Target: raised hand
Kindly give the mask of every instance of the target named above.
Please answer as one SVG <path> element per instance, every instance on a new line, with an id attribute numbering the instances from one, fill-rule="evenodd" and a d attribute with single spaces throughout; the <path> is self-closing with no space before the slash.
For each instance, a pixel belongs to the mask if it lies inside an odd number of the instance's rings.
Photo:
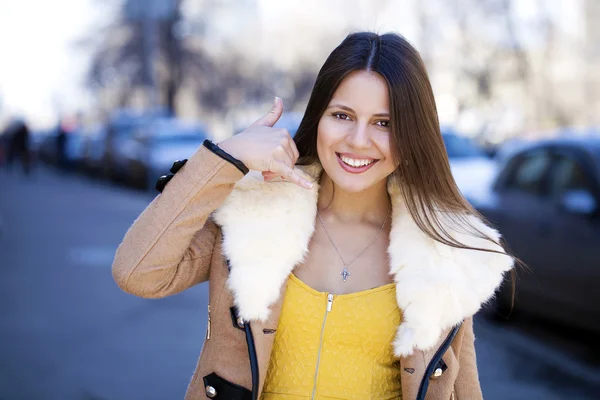
<path id="1" fill-rule="evenodd" d="M 219 143 L 220 148 L 245 164 L 248 169 L 261 171 L 266 181 L 279 176 L 286 180 L 306 188 L 311 188 L 313 184 L 303 177 L 300 171 L 294 168 L 299 155 L 297 148 L 289 132 L 285 129 L 272 127 L 283 114 L 283 104 L 281 99 L 276 96 L 274 104 L 269 112 L 240 133 Z"/>

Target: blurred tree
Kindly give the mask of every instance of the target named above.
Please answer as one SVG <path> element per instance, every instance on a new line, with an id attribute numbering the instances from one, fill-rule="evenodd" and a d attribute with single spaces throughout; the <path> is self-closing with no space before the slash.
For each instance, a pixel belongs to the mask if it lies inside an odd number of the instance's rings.
<path id="1" fill-rule="evenodd" d="M 113 21 L 81 43 L 94 49 L 88 73 L 88 85 L 95 90 L 108 87 L 113 88 L 116 106 L 122 107 L 130 104 L 136 92 L 153 81 L 151 68 L 156 68 L 154 82 L 159 92 L 159 103 L 177 115 L 177 96 L 183 86 L 192 90 L 198 104 L 204 110 L 210 112 L 221 111 L 230 106 L 261 101 L 272 96 L 284 85 L 293 89 L 288 92 L 286 105 L 291 107 L 306 99 L 314 82 L 314 74 L 310 73 L 308 68 L 300 68 L 296 71 L 285 72 L 264 63 L 249 62 L 232 45 L 224 57 L 216 58 L 202 46 L 206 28 L 210 21 L 212 2 L 204 2 L 205 11 L 200 20 L 189 21 L 182 16 L 181 7 L 182 0 L 174 0 L 178 3 L 175 12 L 167 18 L 155 24 L 154 55 L 155 65 L 149 65 L 146 33 L 142 21 L 133 21 L 127 18 L 124 2 Z M 272 79 L 276 75 L 280 79 Z"/>
<path id="2" fill-rule="evenodd" d="M 85 42 L 94 47 L 88 75 L 88 82 L 92 88 L 115 88 L 118 106 L 125 106 L 130 102 L 135 90 L 153 83 L 157 85 L 159 92 L 159 99 L 174 115 L 176 106 L 175 98 L 184 78 L 183 65 L 204 65 L 203 55 L 186 47 L 185 41 L 176 36 L 176 26 L 181 20 L 179 9 L 180 0 L 175 0 L 177 5 L 174 12 L 165 19 L 153 24 L 153 30 L 150 34 L 154 35 L 153 49 L 149 49 L 147 43 L 147 31 L 144 27 L 144 21 L 128 18 L 126 11 L 127 2 L 123 2 L 113 22 L 95 32 L 92 39 Z M 153 82 L 154 67 L 158 71 L 156 82 Z M 148 51 L 155 51 L 155 57 L 150 59 Z M 154 61 L 154 65 L 150 61 Z"/>
<path id="3" fill-rule="evenodd" d="M 432 54 L 441 48 L 454 56 L 436 67 L 449 69 L 455 74 L 458 84 L 454 93 L 457 98 L 459 113 L 466 110 L 477 110 L 484 120 L 502 119 L 502 110 L 512 107 L 522 111 L 525 127 L 539 129 L 575 124 L 581 119 L 585 87 L 580 69 L 584 70 L 585 56 L 580 38 L 574 33 L 565 31 L 565 22 L 557 8 L 559 0 L 537 0 L 524 7 L 515 0 L 426 0 L 419 3 L 418 16 L 429 31 L 442 30 L 443 35 L 422 32 L 425 49 Z M 431 24 L 428 14 L 433 9 L 439 9 L 435 26 Z M 439 63 L 439 59 L 432 57 L 431 64 Z M 433 44 L 438 47 L 434 49 L 427 48 Z M 432 37 L 439 38 L 438 42 L 433 42 Z"/>
<path id="4" fill-rule="evenodd" d="M 512 7 L 513 0 L 453 0 L 452 4 L 447 3 L 450 7 L 450 14 L 453 18 L 459 33 L 459 40 L 458 49 L 461 61 L 460 75 L 462 80 L 467 84 L 473 87 L 476 97 L 467 96 L 462 102 L 476 101 L 484 103 L 493 99 L 495 85 L 509 80 L 523 82 L 527 82 L 530 69 L 527 56 L 515 27 L 515 17 Z"/>

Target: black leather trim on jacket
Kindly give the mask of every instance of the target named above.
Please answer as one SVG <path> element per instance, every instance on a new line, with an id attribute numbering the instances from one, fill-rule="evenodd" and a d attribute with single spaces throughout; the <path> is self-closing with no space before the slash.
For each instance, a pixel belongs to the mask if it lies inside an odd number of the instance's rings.
<path id="1" fill-rule="evenodd" d="M 245 175 L 249 172 L 249 170 L 244 163 L 237 159 L 231 156 L 231 155 L 224 151 L 211 141 L 207 139 L 202 143 L 205 147 L 216 155 L 229 162 L 233 164 L 237 168 Z"/>
<path id="2" fill-rule="evenodd" d="M 248 346 L 248 350 L 251 370 L 252 388 L 252 400 L 258 400 L 259 382 L 259 365 L 255 345 L 250 323 L 251 322 L 245 322 L 244 327 L 246 335 L 246 341 Z"/>
<path id="3" fill-rule="evenodd" d="M 176 173 L 186 164 L 188 160 L 187 159 L 184 159 L 180 160 L 176 160 L 172 165 L 170 169 L 170 172 L 174 174 Z"/>
<path id="4" fill-rule="evenodd" d="M 205 388 L 211 386 L 216 391 L 216 395 L 211 398 L 230 400 L 252 400 L 252 392 L 249 390 L 239 385 L 229 382 L 215 373 L 211 373 L 210 375 L 203 377 Z"/>
<path id="5" fill-rule="evenodd" d="M 172 174 L 168 174 L 170 175 L 164 175 L 159 178 L 156 183 L 155 188 L 158 192 L 162 193 L 168 182 L 172 179 L 174 175 Z"/>
<path id="6" fill-rule="evenodd" d="M 454 327 L 450 332 L 442 344 L 436 352 L 428 365 L 426 369 L 423 377 L 420 384 L 419 390 L 417 394 L 416 400 L 424 400 L 428 389 L 430 379 L 433 375 L 435 370 L 438 366 L 443 356 L 452 343 L 460 328 L 463 322 Z"/>
<path id="7" fill-rule="evenodd" d="M 155 185 L 155 189 L 159 192 L 162 193 L 167 184 L 180 169 L 187 163 L 188 159 L 183 159 L 181 160 L 176 160 L 172 165 L 170 169 L 171 174 L 161 176 L 157 181 Z"/>

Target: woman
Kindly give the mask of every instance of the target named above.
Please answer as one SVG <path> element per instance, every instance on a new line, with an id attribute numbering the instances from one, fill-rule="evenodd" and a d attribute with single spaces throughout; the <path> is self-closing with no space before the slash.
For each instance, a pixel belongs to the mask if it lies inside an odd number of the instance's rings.
<path id="1" fill-rule="evenodd" d="M 169 296 L 204 281 L 209 281 L 208 329 L 198 365 L 187 392 L 186 399 L 416 399 L 476 399 L 482 398 L 475 359 L 472 317 L 492 295 L 514 262 L 499 245 L 499 233 L 488 227 L 462 197 L 453 180 L 440 131 L 433 96 L 426 70 L 416 50 L 403 38 L 394 34 L 352 33 L 331 54 L 320 71 L 304 117 L 293 140 L 286 130 L 271 128 L 282 114 L 283 104 L 277 97 L 271 111 L 243 132 L 216 145 L 207 141 L 179 171 L 130 228 L 117 252 L 113 268 L 114 279 L 124 291 L 149 298 Z"/>

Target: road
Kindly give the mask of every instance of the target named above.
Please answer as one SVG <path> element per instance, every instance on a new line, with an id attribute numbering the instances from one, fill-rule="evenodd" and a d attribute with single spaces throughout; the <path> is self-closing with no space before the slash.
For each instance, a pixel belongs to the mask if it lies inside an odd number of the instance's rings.
<path id="1" fill-rule="evenodd" d="M 121 292 L 114 283 L 110 270 L 113 254 L 127 228 L 150 200 L 149 195 L 101 183 L 95 183 L 83 177 L 39 169 L 30 180 L 15 173 L 0 172 L 0 400 L 126 400 L 179 399 L 183 397 L 200 351 L 206 327 L 207 286 L 202 285 L 170 298 L 155 300 L 145 300 Z M 575 358 L 565 350 L 509 325 L 497 325 L 483 315 L 476 318 L 476 342 L 481 380 L 485 398 L 489 400 L 532 399 L 598 399 L 600 391 L 600 370 Z"/>

